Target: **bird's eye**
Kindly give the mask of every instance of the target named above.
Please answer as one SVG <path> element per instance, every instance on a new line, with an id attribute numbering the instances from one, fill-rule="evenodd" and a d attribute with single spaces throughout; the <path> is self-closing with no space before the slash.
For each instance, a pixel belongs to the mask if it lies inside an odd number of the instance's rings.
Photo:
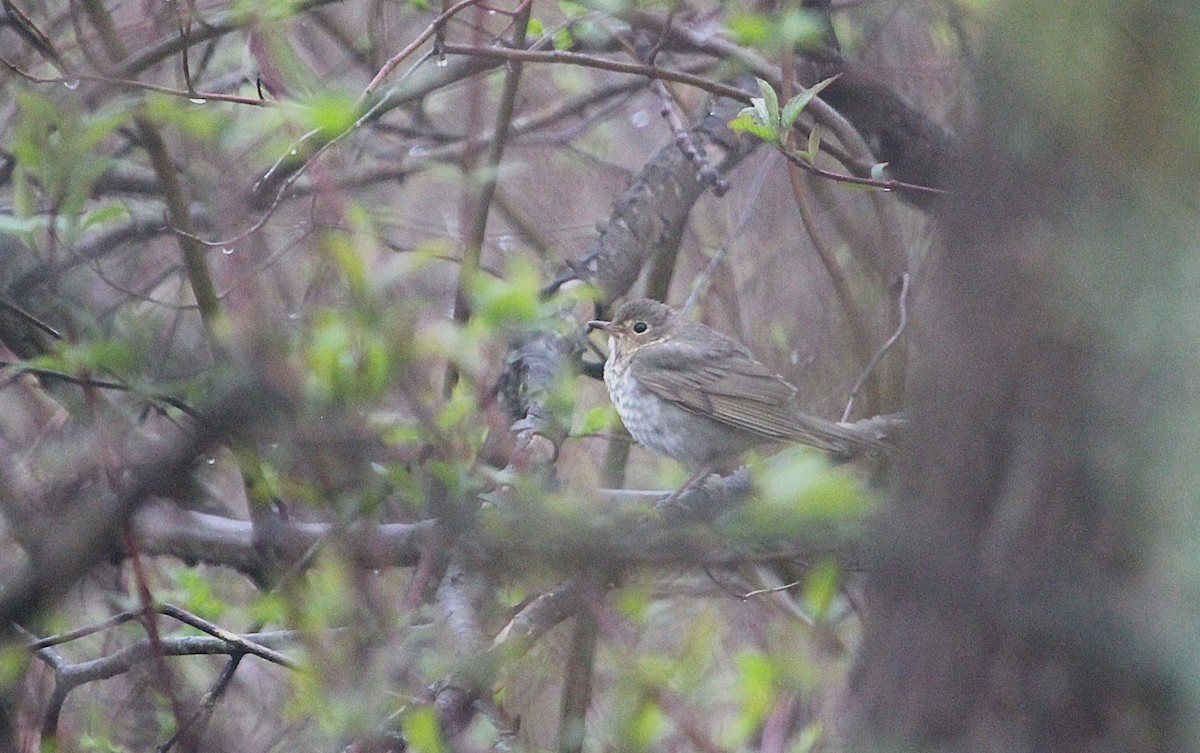
<path id="1" fill-rule="evenodd" d="M 645 322 L 639 321 L 634 324 L 632 328 L 633 332 L 638 334 L 642 334 L 648 330 L 648 326 Z"/>

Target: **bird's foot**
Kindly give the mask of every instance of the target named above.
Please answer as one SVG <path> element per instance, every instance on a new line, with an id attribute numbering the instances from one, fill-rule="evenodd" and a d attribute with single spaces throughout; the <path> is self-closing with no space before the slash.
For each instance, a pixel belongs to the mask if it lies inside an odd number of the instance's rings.
<path id="1" fill-rule="evenodd" d="M 692 508 L 683 500 L 693 491 L 701 487 L 712 471 L 711 467 L 705 466 L 694 472 L 681 487 L 658 502 L 655 507 L 660 510 L 674 508 L 687 512 L 692 512 Z"/>

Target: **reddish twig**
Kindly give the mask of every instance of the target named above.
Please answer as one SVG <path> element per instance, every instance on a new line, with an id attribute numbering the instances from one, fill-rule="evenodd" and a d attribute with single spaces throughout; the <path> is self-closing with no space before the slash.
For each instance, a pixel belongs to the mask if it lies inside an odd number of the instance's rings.
<path id="1" fill-rule="evenodd" d="M 131 525 L 127 524 L 123 530 L 123 536 L 133 570 L 135 587 L 141 607 L 143 626 L 147 632 L 156 671 L 155 679 L 160 691 L 169 703 L 177 727 L 184 725 L 184 714 L 182 704 L 175 690 L 173 676 L 165 660 L 166 655 L 157 622 L 157 614 L 135 536 Z M 188 749 L 195 749 L 195 738 L 189 738 Z"/>
<path id="2" fill-rule="evenodd" d="M 437 16 L 417 37 L 398 53 L 387 61 L 380 69 L 365 88 L 359 99 L 359 105 L 364 104 L 379 87 L 387 76 L 418 48 L 426 41 L 439 32 L 448 20 L 462 10 L 473 5 L 477 4 L 478 0 L 461 0 Z"/>
<path id="3" fill-rule="evenodd" d="M 792 163 L 812 174 L 837 182 L 889 191 L 909 191 L 934 195 L 943 195 L 949 192 L 945 190 L 891 179 L 880 180 L 836 173 L 822 169 L 784 148 L 780 147 L 781 153 Z"/>
<path id="4" fill-rule="evenodd" d="M 69 77 L 39 77 L 22 70 L 10 61 L 0 57 L 0 62 L 17 75 L 33 83 L 44 84 L 62 84 L 74 87 L 80 81 L 106 84 L 120 87 L 139 89 L 192 100 L 221 101 L 258 107 L 273 106 L 273 102 L 250 97 L 213 92 L 187 91 L 131 79 L 92 74 L 73 74 Z"/>

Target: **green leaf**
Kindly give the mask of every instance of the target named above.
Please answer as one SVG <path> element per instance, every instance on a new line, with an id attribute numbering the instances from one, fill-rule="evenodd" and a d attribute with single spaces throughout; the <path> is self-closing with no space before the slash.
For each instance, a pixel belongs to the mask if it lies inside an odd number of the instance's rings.
<path id="1" fill-rule="evenodd" d="M 793 151 L 793 155 L 811 164 L 814 162 L 819 152 L 820 144 L 820 136 L 818 127 L 814 124 L 811 131 L 810 131 L 806 149 L 802 150 L 797 149 Z"/>
<path id="2" fill-rule="evenodd" d="M 75 344 L 59 349 L 56 353 L 34 359 L 35 363 L 41 364 L 47 361 L 55 362 L 50 368 L 58 368 L 69 373 L 85 373 L 104 372 L 127 373 L 137 369 L 137 359 L 133 350 L 129 345 L 109 340 L 98 340 L 89 342 Z"/>
<path id="3" fill-rule="evenodd" d="M 811 448 L 795 447 L 783 451 L 765 460 L 752 458 L 749 467 L 758 493 L 746 505 L 722 519 L 726 537 L 755 549 L 769 550 L 811 538 L 819 532 L 821 536 L 851 537 L 859 535 L 857 528 L 872 508 L 871 499 L 861 482 L 845 469 L 831 467 L 827 458 Z"/>
<path id="4" fill-rule="evenodd" d="M 555 32 L 553 40 L 553 45 L 556 50 L 563 51 L 570 50 L 574 45 L 574 38 L 570 30 L 566 28 L 561 28 Z"/>
<path id="5" fill-rule="evenodd" d="M 283 19 L 288 19 L 296 14 L 302 0 L 236 0 L 233 6 L 235 15 L 243 15 L 253 17 L 259 24 L 274 20 Z"/>
<path id="6" fill-rule="evenodd" d="M 323 248 L 337 265 L 347 283 L 357 298 L 361 299 L 368 295 L 370 287 L 370 278 L 365 259 L 350 236 L 341 231 L 329 231 L 322 236 Z"/>
<path id="7" fill-rule="evenodd" d="M 415 710 L 404 719 L 402 726 L 408 749 L 416 753 L 443 753 L 447 749 L 441 733 L 435 709 L 430 706 L 426 706 Z"/>
<path id="8" fill-rule="evenodd" d="M 766 654 L 758 651 L 746 650 L 736 655 L 735 662 L 738 669 L 738 699 L 741 705 L 741 713 L 737 719 L 737 725 L 743 739 L 748 738 L 753 731 L 759 729 L 772 710 L 777 694 L 778 677 L 774 664 Z"/>
<path id="9" fill-rule="evenodd" d="M 485 362 L 482 356 L 483 340 L 479 332 L 445 321 L 431 321 L 418 331 L 414 341 L 418 353 L 421 357 L 444 358 L 449 360 L 466 376 L 480 373 L 485 368 Z"/>
<path id="10" fill-rule="evenodd" d="M 745 108 L 738 116 L 729 122 L 728 127 L 735 132 L 745 132 L 756 136 L 770 143 L 778 143 L 778 132 L 761 122 L 755 108 Z"/>
<path id="11" fill-rule="evenodd" d="M 758 13 L 733 13 L 727 22 L 728 28 L 736 42 L 741 45 L 754 47 L 772 53 L 794 51 L 798 48 L 812 49 L 823 44 L 825 29 L 823 21 L 816 12 L 804 9 L 796 9 L 788 12 Z"/>
<path id="12" fill-rule="evenodd" d="M 765 108 L 765 115 L 762 119 L 764 123 L 777 130 L 780 123 L 780 107 L 777 93 L 769 83 L 761 79 L 757 79 L 760 91 Z M 755 101 L 755 107 L 760 106 Z"/>
<path id="13" fill-rule="evenodd" d="M 79 153 L 93 153 L 96 148 L 107 136 L 126 124 L 131 120 L 131 114 L 126 108 L 115 110 L 102 111 L 93 115 L 87 120 L 81 123 L 82 127 L 79 139 L 72 147 Z"/>
<path id="14" fill-rule="evenodd" d="M 820 130 L 818 126 L 814 124 L 809 134 L 807 152 L 809 161 L 815 161 L 819 151 L 821 138 L 820 135 Z"/>
<path id="15" fill-rule="evenodd" d="M 26 217 L 20 217 L 10 214 L 0 213 L 0 234 L 25 237 L 46 229 L 49 224 L 49 218 L 43 215 L 37 215 Z"/>
<path id="16" fill-rule="evenodd" d="M 818 49 L 825 43 L 825 23 L 818 12 L 810 9 L 794 9 L 778 16 L 775 26 L 776 41 L 779 50 Z"/>
<path id="17" fill-rule="evenodd" d="M 759 123 L 775 130 L 765 99 L 760 98 L 751 98 L 752 107 L 748 110 Z"/>
<path id="18" fill-rule="evenodd" d="M 640 750 L 651 750 L 670 729 L 670 722 L 660 705 L 652 700 L 647 700 L 640 707 L 630 726 L 629 732 L 635 749 Z"/>
<path id="19" fill-rule="evenodd" d="M 833 468 L 823 455 L 804 447 L 793 447 L 779 453 L 771 458 L 756 476 L 756 482 L 761 490 L 760 499 L 746 509 L 749 514 L 761 516 L 759 523 L 775 520 L 774 525 L 783 526 L 790 520 L 792 525 L 801 527 L 813 522 L 859 520 L 870 511 L 871 505 L 862 487 L 851 474 L 840 468 Z"/>
<path id="20" fill-rule="evenodd" d="M 729 29 L 737 43 L 741 45 L 758 47 L 765 46 L 772 38 L 775 26 L 771 19 L 764 14 L 758 14 L 739 13 L 731 16 L 728 22 Z"/>
<path id="21" fill-rule="evenodd" d="M 198 106 L 181 97 L 152 93 L 147 96 L 144 104 L 145 114 L 157 123 L 174 127 L 194 138 L 203 141 L 214 141 L 233 127 L 234 120 L 225 109 L 217 107 Z M 254 113 L 255 118 L 265 117 L 266 113 Z M 282 108 L 270 108 L 274 110 Z"/>
<path id="22" fill-rule="evenodd" d="M 103 734 L 84 733 L 79 739 L 79 749 L 88 753 L 129 753 L 129 749 Z M 55 751 L 55 747 L 46 748 L 48 741 L 43 744 L 43 751 Z"/>
<path id="23" fill-rule="evenodd" d="M 287 598 L 277 593 L 268 593 L 261 596 L 251 604 L 251 620 L 267 625 L 272 624 L 287 624 L 290 609 Z"/>
<path id="24" fill-rule="evenodd" d="M 363 401 L 376 399 L 391 384 L 393 364 L 392 352 L 384 333 L 370 322 L 363 322 L 351 313 L 327 310 L 317 312 L 308 335 L 308 345 L 305 353 L 307 364 L 307 386 L 313 398 L 319 401 Z"/>
<path id="25" fill-rule="evenodd" d="M 532 37 L 542 37 L 545 33 L 545 25 L 541 18 L 533 17 L 528 23 L 527 30 L 527 34 Z"/>
<path id="26" fill-rule="evenodd" d="M 472 421 L 476 415 L 476 406 L 474 390 L 460 381 L 452 391 L 449 399 L 445 401 L 441 410 L 436 417 L 436 423 L 439 429 L 463 431 Z"/>
<path id="27" fill-rule="evenodd" d="M 819 619 L 828 616 L 831 607 L 840 590 L 842 579 L 841 569 L 835 561 L 823 560 L 811 569 L 807 575 L 804 590 L 804 599 L 807 610 L 810 614 Z"/>
<path id="28" fill-rule="evenodd" d="M 472 307 L 475 319 L 491 329 L 514 324 L 533 324 L 540 319 L 540 298 L 539 277 L 535 269 L 526 265 L 515 265 L 502 279 L 481 271 L 470 280 Z"/>
<path id="29" fill-rule="evenodd" d="M 181 606 L 188 611 L 210 621 L 218 621 L 227 611 L 227 604 L 217 597 L 212 587 L 212 582 L 195 571 L 187 568 L 181 568 L 174 573 L 174 579 L 180 594 Z"/>
<path id="30" fill-rule="evenodd" d="M 559 0 L 558 6 L 563 15 L 569 18 L 575 19 L 584 16 L 589 11 L 585 5 L 569 0 Z"/>
<path id="31" fill-rule="evenodd" d="M 55 110 L 53 104 L 45 98 L 28 92 L 17 92 L 15 101 L 20 113 L 12 133 L 10 149 L 18 164 L 36 172 L 45 165 L 52 141 L 56 141 Z"/>
<path id="32" fill-rule="evenodd" d="M 344 387 L 344 375 L 353 368 L 353 355 L 354 337 L 347 326 L 345 319 L 334 312 L 324 311 L 317 315 L 311 335 L 311 342 L 307 352 L 308 372 L 311 385 L 316 388 L 318 393 L 328 399 L 338 392 L 340 387 Z"/>
<path id="33" fill-rule="evenodd" d="M 330 134 L 340 134 L 350 129 L 361 115 L 355 96 L 345 92 L 326 90 L 300 104 L 294 105 L 297 118 L 306 128 L 319 129 Z"/>
<path id="34" fill-rule="evenodd" d="M 636 657 L 636 668 L 638 680 L 641 686 L 651 688 L 664 687 L 670 682 L 679 664 L 673 658 L 660 654 L 645 654 Z"/>
<path id="35" fill-rule="evenodd" d="M 604 405 L 591 409 L 585 413 L 578 429 L 572 432 L 573 436 L 589 436 L 609 431 L 616 425 L 617 417 L 614 409 L 610 406 Z"/>
<path id="36" fill-rule="evenodd" d="M 379 438 L 389 446 L 416 446 L 427 440 L 424 432 L 418 425 L 400 422 L 379 429 Z"/>
<path id="37" fill-rule="evenodd" d="M 807 104 L 807 100 L 801 102 L 801 96 L 794 97 L 785 105 L 781 114 L 781 127 L 786 130 L 791 129 L 794 125 L 796 120 L 803 110 L 804 105 Z"/>
<path id="38" fill-rule="evenodd" d="M 4 683 L 7 688 L 19 683 L 27 669 L 29 656 L 23 646 L 6 646 L 0 649 L 0 683 Z"/>
<path id="39" fill-rule="evenodd" d="M 16 161 L 14 184 L 19 187 L 24 180 L 36 184 L 52 210 L 68 218 L 67 235 L 69 240 L 78 226 L 77 221 L 89 197 L 93 182 L 108 169 L 112 160 L 97 149 L 101 142 L 130 118 L 130 113 L 112 106 L 83 116 L 72 110 L 70 104 L 61 104 L 29 92 L 18 92 L 15 99 L 19 115 L 11 130 L 9 144 Z M 13 202 L 18 206 L 29 206 L 25 197 Z"/>
<path id="40" fill-rule="evenodd" d="M 840 73 L 803 90 L 789 101 L 782 112 L 782 127 L 789 130 L 806 106 L 824 89 L 837 79 Z"/>
<path id="41" fill-rule="evenodd" d="M 823 737 L 823 728 L 820 722 L 812 722 L 812 723 L 805 727 L 797 737 L 796 741 L 791 749 L 791 753 L 811 753 L 816 747 Z"/>
<path id="42" fill-rule="evenodd" d="M 97 226 L 103 226 L 113 224 L 118 221 L 130 219 L 132 216 L 128 208 L 123 204 L 112 204 L 87 212 L 84 216 L 81 225 L 81 230 Z"/>
<path id="43" fill-rule="evenodd" d="M 652 594 L 647 589 L 644 584 L 640 587 L 634 584 L 628 584 L 614 592 L 615 606 L 622 614 L 636 624 L 641 625 L 645 624 L 653 602 Z"/>

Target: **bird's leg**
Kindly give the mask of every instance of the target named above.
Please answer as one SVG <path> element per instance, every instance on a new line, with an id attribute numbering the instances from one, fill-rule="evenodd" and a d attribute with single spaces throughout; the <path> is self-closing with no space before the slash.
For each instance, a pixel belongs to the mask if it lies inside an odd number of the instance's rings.
<path id="1" fill-rule="evenodd" d="M 699 487 L 704 480 L 715 470 L 711 464 L 704 464 L 692 473 L 684 484 L 658 504 L 661 506 L 674 505 L 686 509 L 688 508 L 680 501 L 685 494 L 695 488 Z"/>

